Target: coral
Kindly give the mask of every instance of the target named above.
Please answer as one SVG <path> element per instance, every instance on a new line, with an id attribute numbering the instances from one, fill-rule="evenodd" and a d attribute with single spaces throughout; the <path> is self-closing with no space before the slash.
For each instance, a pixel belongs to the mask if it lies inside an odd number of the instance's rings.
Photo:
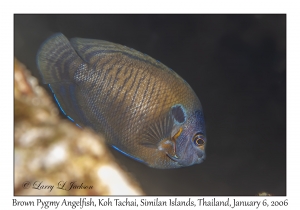
<path id="1" fill-rule="evenodd" d="M 69 121 L 60 118 L 58 109 L 48 94 L 42 87 L 38 85 L 38 80 L 32 76 L 25 66 L 15 59 L 15 64 L 14 73 L 15 75 L 14 94 L 14 167 L 15 195 L 144 195 L 136 181 L 122 170 L 120 166 L 115 162 L 104 141 L 104 137 L 86 128 L 82 130 Z"/>

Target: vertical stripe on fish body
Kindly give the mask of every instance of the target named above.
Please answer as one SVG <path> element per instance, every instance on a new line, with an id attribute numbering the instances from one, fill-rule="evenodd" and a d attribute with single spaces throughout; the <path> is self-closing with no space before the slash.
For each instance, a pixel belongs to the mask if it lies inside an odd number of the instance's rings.
<path id="1" fill-rule="evenodd" d="M 108 144 L 126 155 L 151 167 L 164 169 L 169 168 L 176 168 L 201 163 L 205 158 L 205 151 L 206 141 L 205 126 L 202 108 L 199 99 L 188 84 L 172 70 L 153 58 L 128 47 L 106 41 L 90 39 L 74 38 L 69 41 L 63 34 L 59 33 L 47 39 L 40 49 L 37 56 L 37 64 L 42 76 L 44 83 L 49 85 L 60 108 L 67 117 L 81 127 L 87 126 L 105 135 Z"/>

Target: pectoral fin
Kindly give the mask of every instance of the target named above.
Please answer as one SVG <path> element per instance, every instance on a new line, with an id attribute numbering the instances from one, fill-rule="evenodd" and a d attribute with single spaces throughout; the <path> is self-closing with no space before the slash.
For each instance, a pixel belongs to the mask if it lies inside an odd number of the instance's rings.
<path id="1" fill-rule="evenodd" d="M 175 161 L 179 158 L 176 154 L 176 140 L 180 135 L 182 131 L 182 127 L 180 127 L 178 131 L 172 137 L 171 135 L 174 124 L 174 108 L 167 114 L 168 115 L 150 126 L 149 127 L 145 132 L 143 136 L 143 140 L 140 145 L 142 145 L 149 148 L 157 149 L 164 152 L 168 157 L 174 161 Z"/>
<path id="2" fill-rule="evenodd" d="M 144 131 L 142 138 L 143 139 L 140 144 L 147 147 L 152 148 L 157 148 L 161 143 L 164 139 L 170 139 L 171 134 L 173 126 L 173 119 L 171 115 L 169 114 L 167 114 L 167 115 L 151 125 Z"/>

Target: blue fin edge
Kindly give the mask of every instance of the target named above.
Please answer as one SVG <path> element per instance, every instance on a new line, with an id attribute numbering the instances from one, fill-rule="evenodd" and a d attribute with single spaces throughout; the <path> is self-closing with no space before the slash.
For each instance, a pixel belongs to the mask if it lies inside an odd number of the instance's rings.
<path id="1" fill-rule="evenodd" d="M 48 84 L 48 85 L 51 90 L 51 92 L 52 92 L 56 102 L 58 105 L 63 114 L 72 122 L 76 124 L 77 127 L 82 128 L 79 124 L 75 123 L 74 119 L 73 119 L 65 113 L 65 112 L 61 106 L 53 90 L 52 89 L 50 84 Z"/>
<path id="2" fill-rule="evenodd" d="M 144 161 L 131 155 L 130 155 L 127 153 L 121 150 L 115 146 L 113 145 L 111 145 L 114 149 L 127 156 L 141 163 L 146 163 Z"/>

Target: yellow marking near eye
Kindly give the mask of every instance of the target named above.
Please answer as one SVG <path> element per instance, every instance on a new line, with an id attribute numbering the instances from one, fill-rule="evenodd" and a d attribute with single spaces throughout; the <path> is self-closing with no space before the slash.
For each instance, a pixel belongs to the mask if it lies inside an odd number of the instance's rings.
<path id="1" fill-rule="evenodd" d="M 199 146 L 197 147 L 204 151 L 205 149 L 205 145 L 201 145 L 203 146 Z"/>
<path id="2" fill-rule="evenodd" d="M 176 140 L 180 135 L 182 131 L 182 127 L 180 127 L 180 128 L 176 134 L 171 138 L 174 140 Z"/>

